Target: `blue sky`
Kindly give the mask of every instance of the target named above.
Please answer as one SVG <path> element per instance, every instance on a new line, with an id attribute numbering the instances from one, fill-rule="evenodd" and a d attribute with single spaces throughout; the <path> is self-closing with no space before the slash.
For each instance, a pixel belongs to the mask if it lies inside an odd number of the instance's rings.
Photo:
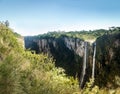
<path id="1" fill-rule="evenodd" d="M 90 30 L 104 28 L 108 29 L 106 28 L 113 26 L 119 26 L 120 24 L 120 0 L 0 0 L 0 21 L 2 21 L 9 20 L 10 24 L 10 26 L 14 31 L 19 33 L 22 35 L 34 35 L 41 34 L 45 33 L 49 31 L 58 31 L 58 30 L 62 31 L 66 31 L 85 30 Z"/>

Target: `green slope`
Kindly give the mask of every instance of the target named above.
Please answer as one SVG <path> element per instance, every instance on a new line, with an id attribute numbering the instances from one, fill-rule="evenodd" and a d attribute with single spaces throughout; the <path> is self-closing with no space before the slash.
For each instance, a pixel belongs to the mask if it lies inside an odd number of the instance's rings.
<path id="1" fill-rule="evenodd" d="M 66 76 L 63 69 L 55 67 L 53 59 L 48 57 L 47 55 L 40 54 L 38 55 L 34 54 L 34 52 L 31 53 L 30 51 L 24 51 L 23 47 L 22 46 L 17 39 L 18 39 L 18 35 L 17 37 L 16 34 L 12 32 L 12 30 L 4 25 L 5 24 L 0 24 L 0 94 L 71 94 L 74 92 L 78 92 L 79 90 L 79 86 L 77 81 L 70 77 L 69 78 L 67 77 Z"/>

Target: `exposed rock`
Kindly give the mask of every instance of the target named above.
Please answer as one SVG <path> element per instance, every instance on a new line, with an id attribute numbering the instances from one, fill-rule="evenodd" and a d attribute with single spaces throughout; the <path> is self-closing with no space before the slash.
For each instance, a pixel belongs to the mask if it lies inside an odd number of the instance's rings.
<path id="1" fill-rule="evenodd" d="M 26 37 L 24 38 L 25 42 L 25 46 L 28 50 L 29 47 L 31 50 L 35 50 L 37 54 L 38 53 L 46 53 L 53 57 L 54 58 L 56 62 L 56 66 L 63 67 L 68 75 L 70 75 L 74 76 L 79 75 L 80 77 L 80 74 L 81 68 L 80 68 L 83 62 L 82 61 L 84 53 L 84 41 L 80 39 L 67 37 L 51 38 L 53 37 L 45 38 L 36 38 L 30 37 Z"/>
<path id="2" fill-rule="evenodd" d="M 97 51 L 96 60 L 97 58 L 96 63 L 97 66 L 96 71 L 96 83 L 100 86 L 107 86 L 108 81 L 111 85 L 112 83 L 111 88 L 114 84 L 115 87 L 116 85 L 114 81 L 116 80 L 114 80 L 116 75 L 119 75 L 120 77 L 120 69 L 119 71 L 120 67 L 120 33 L 116 34 L 106 35 L 100 37 L 96 40 L 97 44 Z"/>
<path id="3" fill-rule="evenodd" d="M 58 38 L 49 37 L 45 38 L 29 37 L 25 37 L 25 47 L 27 48 L 31 48 L 31 50 L 35 50 L 37 54 L 38 53 L 47 53 L 55 59 L 55 65 L 58 67 L 63 67 L 68 75 L 73 76 L 77 76 L 80 78 L 81 73 L 82 69 L 84 52 L 84 41 L 80 39 L 77 38 L 65 37 L 62 36 Z M 115 76 L 120 76 L 120 70 L 119 72 L 120 66 L 120 33 L 116 34 L 106 35 L 104 35 L 96 39 L 96 50 L 95 75 L 95 83 L 101 87 L 103 86 L 107 86 L 107 83 L 111 84 L 111 88 L 114 84 L 116 86 L 115 81 L 114 83 Z M 92 69 L 93 48 L 89 43 L 88 43 L 87 60 L 87 64 L 86 73 L 85 77 L 86 81 L 91 77 Z"/>

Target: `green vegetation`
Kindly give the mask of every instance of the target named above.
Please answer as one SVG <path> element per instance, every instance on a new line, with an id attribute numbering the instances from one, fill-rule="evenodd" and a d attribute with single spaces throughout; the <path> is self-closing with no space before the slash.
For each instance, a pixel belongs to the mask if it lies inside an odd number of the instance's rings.
<path id="1" fill-rule="evenodd" d="M 48 33 L 36 36 L 34 37 L 41 38 L 46 38 L 51 37 L 58 38 L 62 36 L 66 36 L 74 38 L 79 38 L 85 40 L 94 40 L 99 37 L 103 35 L 108 32 L 108 30 L 100 29 L 99 30 L 87 31 L 82 30 L 84 31 L 73 31 L 67 32 L 61 31 L 57 32 L 57 31 L 52 32 L 48 32 Z"/>
<path id="2" fill-rule="evenodd" d="M 35 54 L 35 52 L 33 51 L 24 50 L 24 49 L 21 44 L 18 40 L 18 35 L 20 39 L 21 38 L 20 35 L 16 34 L 17 33 L 12 32 L 12 30 L 5 25 L 1 23 L 0 24 L 0 94 L 119 94 L 120 92 L 120 88 L 115 89 L 101 88 L 97 87 L 99 86 L 94 86 L 94 81 L 92 80 L 86 84 L 85 88 L 82 90 L 79 89 L 79 84 L 77 80 L 71 77 L 67 77 L 62 68 L 56 68 L 53 60 L 52 57 L 48 57 L 48 55 L 40 54 Z M 120 80 L 119 76 L 116 76 L 115 80 L 118 85 L 120 85 Z M 71 36 L 70 31 L 67 36 Z M 117 56 L 116 59 L 119 59 Z"/>
<path id="3" fill-rule="evenodd" d="M 86 31 L 85 30 L 79 31 L 71 31 L 67 32 L 63 31 L 56 31 L 50 32 L 43 34 L 39 34 L 41 35 L 34 36 L 34 38 L 58 38 L 62 36 L 70 37 L 75 38 L 80 38 L 80 39 L 88 41 L 91 40 L 95 41 L 96 39 L 103 35 L 113 34 L 120 33 L 120 27 L 110 27 L 109 30 L 102 29 L 94 30 L 90 31 L 92 30 Z"/>
<path id="4" fill-rule="evenodd" d="M 17 38 L 11 30 L 11 29 L 7 27 L 3 24 L 0 24 L 0 94 L 71 94 L 75 92 L 79 92 L 79 88 L 78 81 L 76 80 L 71 77 L 67 77 L 64 72 L 64 70 L 60 68 L 56 68 L 54 64 L 54 60 L 46 55 L 40 54 L 38 55 L 33 52 L 28 51 L 24 51 L 24 50 L 21 45 L 18 44 Z"/>

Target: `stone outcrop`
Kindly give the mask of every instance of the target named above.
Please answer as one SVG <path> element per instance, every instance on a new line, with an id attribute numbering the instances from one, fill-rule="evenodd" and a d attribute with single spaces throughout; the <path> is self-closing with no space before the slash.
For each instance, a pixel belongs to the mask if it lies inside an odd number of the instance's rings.
<path id="1" fill-rule="evenodd" d="M 55 64 L 57 67 L 61 67 L 65 69 L 66 74 L 68 74 L 68 75 L 80 78 L 82 70 L 83 63 L 84 49 L 84 42 L 86 42 L 80 39 L 63 36 L 62 36 L 58 38 L 50 37 L 45 38 L 45 37 L 40 38 L 36 37 L 25 37 L 24 39 L 25 43 L 25 47 L 36 51 L 36 53 L 46 53 L 53 57 L 55 60 Z M 95 61 L 95 83 L 101 87 L 104 86 L 118 86 L 115 82 L 115 76 L 116 76 L 120 77 L 120 70 L 119 72 L 120 66 L 120 33 L 116 33 L 118 34 L 110 34 L 104 35 L 96 39 L 96 52 Z M 93 46 L 88 43 L 87 50 L 87 62 L 86 69 L 85 80 L 83 81 L 89 81 L 87 80 L 91 77 L 92 69 L 93 51 Z"/>
<path id="2" fill-rule="evenodd" d="M 74 76 L 78 76 L 79 75 L 80 77 L 80 73 L 83 59 L 84 53 L 84 41 L 80 39 L 67 37 L 62 36 L 58 38 L 48 37 L 50 38 L 42 38 L 26 37 L 24 39 L 25 43 L 25 47 L 28 49 L 29 48 L 36 51 L 36 53 L 46 53 L 53 57 L 55 59 L 56 63 L 55 63 L 57 67 L 63 67 L 68 75 Z"/>
<path id="3" fill-rule="evenodd" d="M 96 40 L 97 45 L 96 64 L 96 83 L 100 86 L 102 87 L 103 86 L 107 85 L 108 87 L 112 86 L 110 87 L 114 86 L 112 85 L 117 86 L 116 82 L 114 81 L 116 80 L 115 77 L 115 76 L 119 76 L 120 78 L 120 69 L 119 71 L 120 67 L 120 33 L 116 34 L 106 35 L 104 35 L 100 37 Z"/>

